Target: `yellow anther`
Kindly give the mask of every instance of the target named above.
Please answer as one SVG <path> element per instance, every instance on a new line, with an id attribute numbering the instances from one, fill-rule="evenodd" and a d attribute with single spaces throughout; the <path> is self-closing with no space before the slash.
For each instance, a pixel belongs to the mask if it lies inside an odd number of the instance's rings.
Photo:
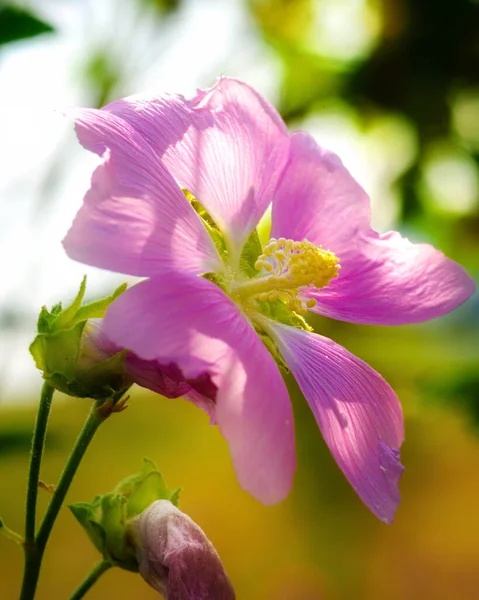
<path id="1" fill-rule="evenodd" d="M 299 288 L 313 286 L 318 289 L 325 287 L 338 275 L 339 261 L 333 252 L 326 250 L 306 240 L 298 241 L 282 238 L 277 239 L 272 238 L 264 248 L 262 253 L 255 262 L 255 268 L 263 274 L 238 284 L 231 290 L 241 298 L 255 297 L 264 302 L 273 302 L 280 300 L 290 310 L 303 315 L 306 310 L 316 305 L 316 300 L 312 298 L 304 300 L 298 297 Z"/>
<path id="2" fill-rule="evenodd" d="M 262 266 L 266 271 L 271 272 L 273 271 L 273 265 L 269 262 L 265 261 Z"/>

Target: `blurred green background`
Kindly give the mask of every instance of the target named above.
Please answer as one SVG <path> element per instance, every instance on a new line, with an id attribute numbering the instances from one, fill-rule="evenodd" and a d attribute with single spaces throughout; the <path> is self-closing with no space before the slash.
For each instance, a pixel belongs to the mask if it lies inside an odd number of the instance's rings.
<path id="1" fill-rule="evenodd" d="M 39 143 L 33 140 L 40 128 L 39 103 L 50 109 L 66 104 L 96 105 L 146 89 L 181 92 L 211 85 L 220 73 L 242 77 L 265 93 L 278 107 L 291 129 L 307 128 L 321 145 L 335 149 L 372 197 L 374 225 L 381 230 L 395 228 L 414 240 L 431 242 L 477 277 L 479 268 L 479 4 L 471 0 L 241 0 L 129 0 L 114 2 L 44 0 L 0 5 L 0 49 L 1 205 L 2 293 L 0 305 L 0 514 L 11 528 L 22 531 L 29 443 L 41 382 L 26 353 L 39 307 L 51 298 L 68 300 L 85 269 L 63 258 L 60 242 L 89 182 L 91 167 L 83 164 L 72 137 L 53 129 L 42 131 Z M 225 442 L 201 412 L 183 400 L 167 400 L 133 388 L 130 409 L 110 419 L 95 439 L 68 497 L 71 502 L 91 499 L 97 493 L 110 491 L 121 478 L 137 470 L 144 455 L 156 461 L 171 487 L 183 486 L 182 507 L 202 526 L 222 556 L 240 600 L 363 600 L 479 599 L 479 300 L 477 292 L 466 305 L 444 319 L 416 326 L 388 328 L 351 325 L 317 317 L 315 330 L 338 341 L 385 376 L 401 398 L 406 420 L 406 441 L 403 448 L 402 502 L 392 527 L 378 522 L 360 502 L 329 455 L 308 408 L 293 381 L 289 381 L 296 417 L 298 467 L 293 493 L 280 505 L 265 508 L 237 486 Z M 38 599 L 66 598 L 98 557 L 67 509 L 63 511 L 48 547 Z M 55 482 L 88 409 L 88 402 L 58 397 L 55 401 L 42 478 L 47 483 Z M 90 593 L 90 598 L 153 598 L 157 596 L 138 576 L 112 569 Z M 22 568 L 22 551 L 0 536 L 0 599 L 17 598 Z M 94 295 L 112 289 L 105 274 L 90 269 Z M 47 155 L 33 176 L 33 158 L 43 153 Z M 74 274 L 71 283 L 58 275 L 60 268 Z M 17 157 L 13 170 L 4 166 L 7 155 Z M 40 492 L 40 511 L 46 506 L 48 492 Z"/>

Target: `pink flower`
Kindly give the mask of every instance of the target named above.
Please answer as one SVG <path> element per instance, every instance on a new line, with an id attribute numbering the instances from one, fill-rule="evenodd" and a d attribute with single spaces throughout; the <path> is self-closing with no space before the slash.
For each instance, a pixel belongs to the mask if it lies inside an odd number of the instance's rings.
<path id="1" fill-rule="evenodd" d="M 413 244 L 396 233 L 381 235 L 371 229 L 369 199 L 335 154 L 322 149 L 303 131 L 290 135 L 275 109 L 248 85 L 223 77 L 214 87 L 187 100 L 181 96 L 129 97 L 99 109 L 74 109 L 73 114 L 80 143 L 103 158 L 64 244 L 70 257 L 95 266 L 147 278 L 124 293 L 107 311 L 104 330 L 114 343 L 130 349 L 138 358 L 172 370 L 184 381 L 203 381 L 203 389 L 193 392 L 203 399 L 228 442 L 240 485 L 266 504 L 282 500 L 291 488 L 295 462 L 293 417 L 289 397 L 278 365 L 289 367 L 310 405 L 333 456 L 363 501 L 381 519 L 390 523 L 399 501 L 398 481 L 403 469 L 399 461 L 399 448 L 403 439 L 403 418 L 395 393 L 378 373 L 333 341 L 312 332 L 301 317 L 308 310 L 349 322 L 391 325 L 424 321 L 452 311 L 472 294 L 475 285 L 462 268 L 429 245 Z M 253 232 L 269 204 L 272 208 L 272 241 L 261 250 Z"/>
<path id="2" fill-rule="evenodd" d="M 169 500 L 157 500 L 139 515 L 130 521 L 129 526 L 132 543 L 134 547 L 141 575 L 152 587 L 163 594 L 167 600 L 235 600 L 234 590 L 215 549 L 202 530 L 192 519 L 177 508 Z"/>

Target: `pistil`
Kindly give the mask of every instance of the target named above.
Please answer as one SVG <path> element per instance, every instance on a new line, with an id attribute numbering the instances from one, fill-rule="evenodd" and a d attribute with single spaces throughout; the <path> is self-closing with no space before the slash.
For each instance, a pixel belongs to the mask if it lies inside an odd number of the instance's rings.
<path id="1" fill-rule="evenodd" d="M 338 259 L 334 253 L 317 246 L 306 240 L 298 241 L 282 238 L 277 239 L 272 238 L 265 247 L 263 253 L 258 258 L 255 264 L 256 269 L 263 273 L 259 276 L 245 281 L 233 283 L 230 288 L 231 293 L 235 295 L 241 300 L 254 297 L 261 301 L 273 301 L 280 300 L 290 309 L 297 311 L 301 310 L 303 303 L 297 296 L 301 287 L 313 286 L 317 289 L 324 287 L 337 275 L 340 267 Z M 316 303 L 314 299 L 308 299 L 304 304 L 306 308 L 312 308 Z"/>

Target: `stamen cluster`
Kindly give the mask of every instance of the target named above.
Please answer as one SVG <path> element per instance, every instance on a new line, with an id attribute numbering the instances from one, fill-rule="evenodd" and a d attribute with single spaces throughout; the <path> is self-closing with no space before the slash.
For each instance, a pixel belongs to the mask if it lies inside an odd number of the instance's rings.
<path id="1" fill-rule="evenodd" d="M 267 290 L 261 292 L 258 296 L 259 300 L 272 302 L 279 299 L 285 303 L 289 310 L 293 310 L 299 314 L 304 314 L 307 308 L 315 307 L 316 301 L 312 298 L 304 302 L 298 298 L 298 288 L 311 285 L 319 289 L 327 285 L 333 278 L 337 277 L 340 266 L 338 258 L 331 252 L 306 240 L 298 241 L 282 238 L 277 239 L 272 238 L 265 247 L 263 253 L 258 258 L 254 267 L 259 271 L 265 271 L 269 274 L 262 280 L 267 279 Z"/>

